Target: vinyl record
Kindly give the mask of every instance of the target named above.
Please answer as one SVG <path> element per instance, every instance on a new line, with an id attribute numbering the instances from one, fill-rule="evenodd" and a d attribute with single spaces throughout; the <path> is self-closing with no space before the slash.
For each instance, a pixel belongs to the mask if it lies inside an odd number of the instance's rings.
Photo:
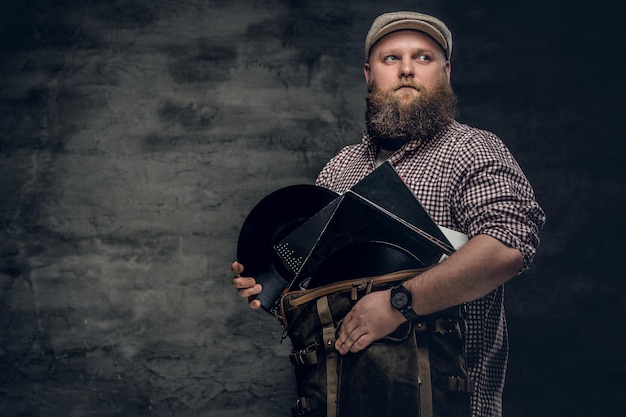
<path id="1" fill-rule="evenodd" d="M 327 189 L 313 185 L 302 184 L 285 187 L 273 192 L 261 200 L 250 212 L 243 224 L 239 236 L 237 248 L 237 261 L 244 265 L 245 270 L 244 275 L 254 277 L 256 281 L 263 286 L 263 290 L 257 298 L 261 301 L 262 306 L 267 310 L 271 309 L 294 276 L 284 265 L 273 249 L 273 246 L 309 219 L 339 195 Z"/>
<path id="2" fill-rule="evenodd" d="M 306 288 L 313 288 L 339 281 L 381 275 L 407 269 L 422 268 L 426 266 L 413 254 L 399 246 L 388 242 L 376 241 L 365 241 L 347 245 L 337 250 L 323 261 L 316 269 L 306 284 Z"/>

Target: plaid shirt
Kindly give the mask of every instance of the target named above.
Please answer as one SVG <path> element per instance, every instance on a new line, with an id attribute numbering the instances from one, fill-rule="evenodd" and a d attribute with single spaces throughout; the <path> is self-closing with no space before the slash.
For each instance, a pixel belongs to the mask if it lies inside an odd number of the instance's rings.
<path id="1" fill-rule="evenodd" d="M 533 190 L 521 169 L 506 147 L 496 135 L 454 121 L 441 134 L 423 145 L 411 141 L 394 153 L 388 159 L 425 208 L 439 225 L 467 234 L 470 239 L 479 234 L 489 235 L 523 253 L 525 269 L 530 265 L 539 241 L 538 232 L 545 221 L 545 214 L 535 200 Z M 504 309 L 504 290 L 502 286 L 482 298 L 468 303 L 468 331 L 466 345 L 468 372 L 478 386 L 472 397 L 472 416 L 502 416 L 502 392 L 508 355 L 508 339 Z M 366 133 L 361 143 L 345 147 L 320 172 L 316 184 L 342 194 L 375 169 L 378 149 Z"/>

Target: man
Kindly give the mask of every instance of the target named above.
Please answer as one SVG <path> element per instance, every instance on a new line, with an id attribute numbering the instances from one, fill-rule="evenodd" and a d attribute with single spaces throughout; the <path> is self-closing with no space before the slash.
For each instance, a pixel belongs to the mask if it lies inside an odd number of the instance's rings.
<path id="1" fill-rule="evenodd" d="M 319 175 L 316 184 L 343 193 L 373 170 L 384 160 L 388 160 L 439 225 L 467 234 L 469 241 L 447 259 L 403 284 L 410 294 L 412 308 L 417 315 L 426 315 L 466 302 L 468 307 L 467 363 L 469 374 L 476 383 L 476 390 L 472 397 L 472 416 L 501 416 L 501 400 L 508 350 L 507 332 L 503 304 L 503 283 L 529 266 L 539 242 L 538 233 L 545 220 L 545 215 L 535 200 L 533 191 L 522 171 L 505 146 L 494 134 L 455 122 L 456 100 L 450 84 L 452 36 L 445 24 L 432 16 L 410 12 L 381 14 L 374 22 L 366 38 L 364 73 L 368 88 L 365 133 L 361 143 L 346 147 L 325 166 Z M 342 355 L 367 348 L 372 342 L 388 335 L 408 318 L 390 303 L 389 290 L 371 293 L 360 300 L 345 318 L 337 336 L 336 349 Z M 241 297 L 251 297 L 250 306 L 259 309 L 259 301 L 251 298 L 263 289 L 252 278 L 237 276 L 232 280 Z M 244 266 L 235 262 L 232 271 L 241 274 Z"/>

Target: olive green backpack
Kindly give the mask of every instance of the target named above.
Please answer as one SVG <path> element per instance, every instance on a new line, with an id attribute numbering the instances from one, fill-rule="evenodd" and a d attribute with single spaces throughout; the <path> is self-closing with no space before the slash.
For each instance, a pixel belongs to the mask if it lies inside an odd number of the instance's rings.
<path id="1" fill-rule="evenodd" d="M 290 338 L 293 348 L 290 358 L 295 367 L 298 397 L 292 409 L 292 416 L 329 417 L 466 417 L 470 415 L 470 396 L 475 388 L 465 369 L 464 339 L 466 331 L 465 312 L 463 306 L 454 307 L 401 325 L 395 332 L 383 339 L 375 342 L 363 351 L 341 355 L 335 349 L 335 336 L 343 318 L 360 298 L 372 291 L 387 289 L 419 274 L 423 270 L 407 270 L 381 276 L 343 281 L 312 289 L 286 292 L 281 298 L 279 306 L 286 337 Z"/>

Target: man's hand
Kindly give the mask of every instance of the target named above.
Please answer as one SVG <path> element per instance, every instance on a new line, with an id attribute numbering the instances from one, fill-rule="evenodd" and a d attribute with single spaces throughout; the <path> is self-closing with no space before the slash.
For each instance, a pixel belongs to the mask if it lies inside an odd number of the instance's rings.
<path id="1" fill-rule="evenodd" d="M 390 290 L 384 291 L 375 291 L 365 296 L 355 304 L 351 311 L 345 316 L 339 332 L 335 346 L 340 354 L 345 354 L 349 352 L 357 352 L 364 349 L 373 342 L 382 338 L 390 334 L 400 326 L 406 320 L 402 314 L 391 305 L 390 298 Z"/>
<path id="2" fill-rule="evenodd" d="M 244 266 L 238 262 L 234 262 L 231 267 L 232 272 L 236 274 L 232 281 L 232 286 L 238 290 L 238 295 L 244 298 L 248 298 L 249 306 L 254 309 L 257 309 L 261 307 L 261 302 L 257 299 L 253 297 L 258 294 L 263 290 L 261 284 L 257 284 L 253 277 L 243 277 L 240 275 L 244 270 Z"/>

